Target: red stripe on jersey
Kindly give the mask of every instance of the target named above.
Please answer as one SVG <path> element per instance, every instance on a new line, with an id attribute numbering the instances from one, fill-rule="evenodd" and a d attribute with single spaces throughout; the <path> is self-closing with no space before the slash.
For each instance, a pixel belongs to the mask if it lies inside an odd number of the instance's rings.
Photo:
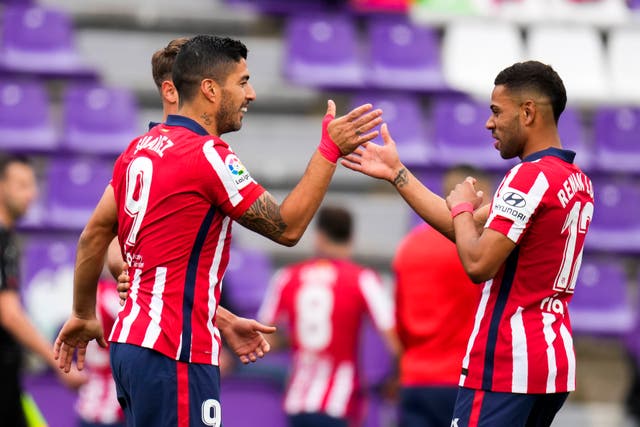
<path id="1" fill-rule="evenodd" d="M 485 392 L 481 390 L 475 391 L 469 420 L 468 427 L 477 427 L 479 422 L 481 410 Z"/>
<path id="2" fill-rule="evenodd" d="M 190 423 L 189 402 L 189 389 L 188 368 L 188 364 L 183 362 L 176 362 L 177 388 L 177 407 L 178 427 L 189 427 Z"/>

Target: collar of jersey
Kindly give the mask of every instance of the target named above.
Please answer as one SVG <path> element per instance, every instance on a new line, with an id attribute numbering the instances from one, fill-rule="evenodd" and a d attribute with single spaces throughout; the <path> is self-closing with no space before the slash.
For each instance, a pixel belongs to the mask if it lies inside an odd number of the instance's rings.
<path id="1" fill-rule="evenodd" d="M 540 159 L 545 156 L 552 156 L 557 157 L 568 163 L 573 163 L 576 153 L 570 150 L 566 150 L 553 147 L 549 147 L 549 148 L 533 153 L 528 156 L 521 161 L 526 162 L 532 162 Z"/>
<path id="2" fill-rule="evenodd" d="M 179 126 L 184 127 L 199 135 L 206 136 L 210 134 L 199 124 L 195 121 L 187 117 L 178 115 L 168 115 L 166 122 L 163 124 L 170 126 Z"/>

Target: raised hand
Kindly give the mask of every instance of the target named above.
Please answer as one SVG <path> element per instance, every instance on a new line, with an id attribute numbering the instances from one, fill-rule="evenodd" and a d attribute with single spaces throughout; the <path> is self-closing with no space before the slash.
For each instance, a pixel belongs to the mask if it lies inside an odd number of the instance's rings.
<path id="1" fill-rule="evenodd" d="M 472 204 L 474 209 L 477 209 L 483 203 L 483 192 L 475 189 L 476 178 L 471 177 L 467 177 L 464 181 L 456 185 L 455 187 L 446 198 L 448 208 L 451 209 L 459 204 L 468 202 Z"/>
<path id="2" fill-rule="evenodd" d="M 399 173 L 404 167 L 400 161 L 395 143 L 390 134 L 385 122 L 381 127 L 381 133 L 383 140 L 382 146 L 369 142 L 363 144 L 351 154 L 346 156 L 341 160 L 341 164 L 348 168 L 362 173 L 375 178 L 384 179 L 393 183 L 398 177 Z"/>
<path id="3" fill-rule="evenodd" d="M 351 153 L 355 149 L 362 144 L 372 140 L 378 136 L 379 132 L 373 129 L 382 122 L 382 110 L 378 109 L 373 110 L 372 104 L 364 104 L 352 110 L 345 115 L 331 120 L 326 127 L 326 131 L 328 135 L 338 148 L 342 156 Z M 327 116 L 335 116 L 336 107 L 333 101 L 328 100 Z"/>
<path id="4" fill-rule="evenodd" d="M 77 349 L 77 366 L 78 370 L 83 370 L 87 344 L 93 339 L 96 339 L 99 345 L 106 348 L 107 343 L 103 335 L 103 328 L 99 321 L 95 317 L 91 319 L 83 319 L 76 316 L 72 315 L 64 325 L 57 338 L 54 345 L 54 358 L 59 361 L 59 368 L 63 370 L 67 373 L 70 371 L 74 354 Z"/>

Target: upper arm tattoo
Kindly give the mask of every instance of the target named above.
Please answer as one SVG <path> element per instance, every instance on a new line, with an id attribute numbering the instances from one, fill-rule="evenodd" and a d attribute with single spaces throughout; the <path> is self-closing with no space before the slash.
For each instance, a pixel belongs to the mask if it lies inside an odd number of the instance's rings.
<path id="1" fill-rule="evenodd" d="M 287 225 L 282 218 L 279 205 L 272 195 L 265 191 L 249 208 L 237 221 L 245 227 L 273 240 L 278 240 L 287 228 Z"/>

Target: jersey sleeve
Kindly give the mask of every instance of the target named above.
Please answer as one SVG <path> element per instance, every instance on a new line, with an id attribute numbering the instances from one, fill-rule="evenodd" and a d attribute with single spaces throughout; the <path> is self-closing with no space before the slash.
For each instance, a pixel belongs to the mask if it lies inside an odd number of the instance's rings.
<path id="1" fill-rule="evenodd" d="M 207 174 L 211 175 L 211 180 L 203 179 L 203 191 L 212 204 L 221 208 L 223 212 L 234 220 L 242 216 L 255 200 L 264 193 L 265 189 L 252 178 L 250 174 L 233 151 L 225 144 L 209 140 L 202 147 L 203 158 L 207 165 Z"/>
<path id="2" fill-rule="evenodd" d="M 359 274 L 358 281 L 359 287 L 365 301 L 371 317 L 378 330 L 383 331 L 391 329 L 395 327 L 395 319 L 393 305 L 391 298 L 385 291 L 382 282 L 377 274 L 371 270 L 366 269 Z"/>
<path id="3" fill-rule="evenodd" d="M 549 183 L 543 172 L 533 163 L 524 162 L 511 169 L 505 177 L 499 187 L 492 202 L 491 211 L 485 227 L 500 232 L 517 244 L 521 241 L 535 214 L 543 203 L 544 196 L 549 187 Z"/>
<path id="4" fill-rule="evenodd" d="M 273 324 L 283 313 L 283 306 L 282 301 L 283 291 L 291 277 L 291 273 L 289 269 L 285 268 L 278 271 L 271 280 L 260 307 L 257 316 L 259 321 L 268 324 Z"/>

